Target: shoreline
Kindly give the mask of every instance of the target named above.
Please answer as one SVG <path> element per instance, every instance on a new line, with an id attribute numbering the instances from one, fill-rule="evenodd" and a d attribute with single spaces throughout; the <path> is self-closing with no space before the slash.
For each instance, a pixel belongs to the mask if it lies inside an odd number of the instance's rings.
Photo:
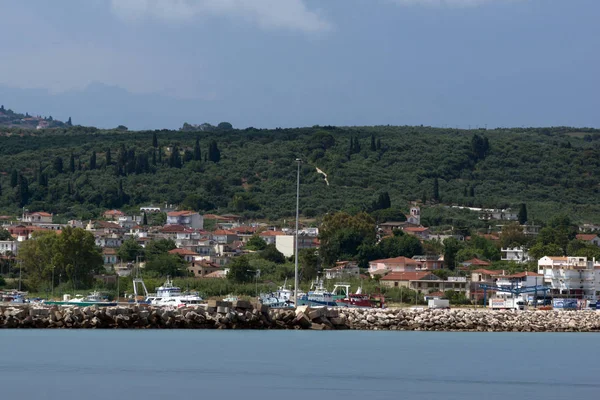
<path id="1" fill-rule="evenodd" d="M 271 309 L 265 306 L 244 301 L 233 302 L 210 301 L 202 305 L 172 309 L 141 305 L 105 307 L 49 306 L 24 304 L 16 305 L 0 305 L 0 329 L 231 329 L 278 330 L 372 330 L 474 332 L 600 332 L 600 311 L 547 311 L 543 310 L 521 311 L 497 311 L 482 309 L 426 309 L 422 310 L 398 309 L 318 308 L 303 306 L 293 309 Z"/>

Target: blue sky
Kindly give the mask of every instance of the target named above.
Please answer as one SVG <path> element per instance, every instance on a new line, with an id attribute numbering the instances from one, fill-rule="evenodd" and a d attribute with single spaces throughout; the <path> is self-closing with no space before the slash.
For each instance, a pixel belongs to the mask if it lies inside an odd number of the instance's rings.
<path id="1" fill-rule="evenodd" d="M 71 116 L 76 123 L 110 128 L 123 123 L 133 129 L 176 128 L 185 122 L 194 123 L 229 121 L 237 127 L 287 127 L 321 125 L 423 125 L 462 127 L 554 126 L 561 125 L 600 127 L 599 73 L 600 67 L 600 0 L 73 0 L 0 0 L 0 32 L 4 56 L 0 60 L 0 103 L 13 109 L 65 119 Z"/>

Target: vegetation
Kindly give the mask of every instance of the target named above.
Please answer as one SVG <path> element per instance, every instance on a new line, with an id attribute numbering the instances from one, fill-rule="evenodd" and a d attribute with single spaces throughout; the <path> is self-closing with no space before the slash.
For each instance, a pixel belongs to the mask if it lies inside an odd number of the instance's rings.
<path id="1" fill-rule="evenodd" d="M 301 214 L 310 218 L 334 211 L 345 211 L 349 214 L 396 210 L 393 214 L 406 209 L 409 202 L 419 199 L 431 205 L 435 203 L 519 209 L 522 203 L 527 204 L 526 213 L 519 213 L 530 221 L 541 222 L 561 213 L 570 213 L 576 221 L 599 222 L 600 207 L 595 200 L 599 189 L 596 178 L 600 173 L 600 131 L 592 129 L 554 128 L 531 129 L 461 130 L 421 127 L 319 127 L 292 129 L 259 130 L 252 128 L 238 130 L 220 124 L 207 130 L 192 127 L 188 130 L 135 132 L 120 130 L 102 130 L 77 126 L 35 131 L 12 128 L 2 129 L 0 152 L 1 189 L 0 208 L 4 213 L 17 213 L 19 207 L 52 212 L 68 218 L 94 218 L 105 208 L 134 208 L 149 204 L 180 204 L 204 212 L 234 212 L 252 218 L 276 220 L 293 217 L 295 209 L 295 160 L 298 156 L 305 161 L 301 168 Z M 447 212 L 443 208 L 436 218 L 422 217 L 426 222 L 442 222 Z M 316 171 L 316 166 L 328 174 L 328 186 Z"/>

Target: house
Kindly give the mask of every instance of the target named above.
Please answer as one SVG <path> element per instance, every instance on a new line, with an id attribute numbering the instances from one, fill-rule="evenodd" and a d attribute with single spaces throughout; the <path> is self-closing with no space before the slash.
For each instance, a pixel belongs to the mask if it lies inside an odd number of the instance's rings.
<path id="1" fill-rule="evenodd" d="M 275 244 L 277 235 L 278 236 L 284 235 L 286 234 L 282 231 L 267 230 L 260 233 L 259 232 L 259 237 L 264 240 L 267 244 L 267 245 L 271 244 Z"/>
<path id="2" fill-rule="evenodd" d="M 114 209 L 113 210 L 109 210 L 104 212 L 103 215 L 104 218 L 108 220 L 118 221 L 119 217 L 124 217 L 125 215 L 124 213 L 118 210 Z"/>
<path id="3" fill-rule="evenodd" d="M 429 228 L 425 227 L 415 227 L 407 226 L 401 229 L 407 234 L 415 236 L 421 240 L 428 240 L 430 231 L 429 232 Z"/>
<path id="4" fill-rule="evenodd" d="M 23 216 L 23 222 L 34 224 L 52 224 L 53 215 L 49 213 L 43 212 L 35 212 L 33 213 L 25 213 Z"/>
<path id="5" fill-rule="evenodd" d="M 292 257 L 295 253 L 295 235 L 279 235 L 275 237 L 275 243 L 277 250 L 281 252 L 285 257 Z M 305 249 L 318 248 L 320 243 L 318 239 L 310 236 L 298 235 L 298 251 Z"/>
<path id="6" fill-rule="evenodd" d="M 161 208 L 160 207 L 156 207 L 152 205 L 148 206 L 142 207 L 140 207 L 140 212 L 148 214 L 159 213 L 161 212 Z"/>
<path id="7" fill-rule="evenodd" d="M 1 241 L 0 242 L 0 254 L 5 255 L 9 253 L 9 252 L 13 255 L 17 255 L 18 249 L 20 242 L 16 240 L 3 240 Z"/>
<path id="8" fill-rule="evenodd" d="M 378 225 L 378 227 L 383 235 L 385 236 L 389 236 L 393 235 L 393 231 L 398 229 L 402 229 L 409 224 L 405 221 L 401 222 L 394 221 L 390 221 L 388 222 L 382 223 Z"/>
<path id="9" fill-rule="evenodd" d="M 479 216 L 479 220 L 503 220 L 514 221 L 518 220 L 518 213 L 513 211 L 509 209 L 481 209 Z"/>
<path id="10" fill-rule="evenodd" d="M 109 248 L 117 248 L 121 246 L 123 242 L 123 239 L 121 235 L 114 233 L 109 234 L 102 234 L 95 236 L 95 244 L 102 248 L 108 247 Z"/>
<path id="11" fill-rule="evenodd" d="M 255 233 L 256 235 L 257 228 L 252 226 L 242 225 L 240 226 L 231 228 L 230 231 L 236 234 L 240 240 L 244 243 L 246 243 Z"/>
<path id="12" fill-rule="evenodd" d="M 225 230 L 220 229 L 213 232 L 212 233 L 212 238 L 215 242 L 223 244 L 231 243 L 239 239 L 237 234 L 233 231 Z"/>
<path id="13" fill-rule="evenodd" d="M 168 213 L 167 214 L 167 225 L 181 225 L 189 228 L 198 229 L 203 229 L 204 222 L 204 218 L 196 212 L 192 211 L 173 211 Z"/>
<path id="14" fill-rule="evenodd" d="M 346 278 L 359 277 L 360 273 L 360 270 L 357 263 L 348 261 L 341 261 L 336 263 L 336 264 L 333 268 L 325 269 L 325 279 L 341 279 Z"/>
<path id="15" fill-rule="evenodd" d="M 476 267 L 487 267 L 491 265 L 491 263 L 481 260 L 477 258 L 473 258 L 473 259 L 468 260 L 461 263 L 462 266 L 469 267 L 473 266 Z"/>
<path id="16" fill-rule="evenodd" d="M 371 261 L 369 263 L 369 274 L 372 276 L 377 275 L 388 272 L 413 272 L 417 270 L 418 266 L 418 262 L 410 258 L 404 257 L 396 257 L 394 258 L 382 259 Z"/>
<path id="17" fill-rule="evenodd" d="M 411 258 L 417 262 L 417 270 L 435 270 L 444 268 L 444 260 L 443 256 L 433 255 L 418 255 Z"/>
<path id="18" fill-rule="evenodd" d="M 512 248 L 501 248 L 501 261 L 510 261 L 521 264 L 524 264 L 530 261 L 531 259 L 527 251 L 524 247 L 516 247 Z"/>
<path id="19" fill-rule="evenodd" d="M 592 244 L 600 247 L 600 237 L 597 236 L 599 235 L 593 234 L 577 234 L 576 237 L 577 240 L 584 241 L 590 244 Z"/>
<path id="20" fill-rule="evenodd" d="M 444 292 L 450 290 L 467 293 L 468 294 L 469 288 L 466 278 L 462 277 L 450 277 L 444 281 L 434 274 L 426 271 L 416 271 L 414 272 L 392 272 L 380 279 L 381 285 L 389 288 L 398 287 L 404 287 L 421 293 Z"/>
<path id="21" fill-rule="evenodd" d="M 102 251 L 105 266 L 106 265 L 113 265 L 118 263 L 119 262 L 117 254 L 117 250 L 114 248 L 103 248 Z"/>
<path id="22" fill-rule="evenodd" d="M 175 249 L 171 250 L 167 253 L 172 254 L 176 254 L 181 256 L 186 262 L 190 263 L 195 262 L 196 258 L 200 256 L 199 254 L 193 251 L 186 249 L 180 248 Z"/>
<path id="23" fill-rule="evenodd" d="M 215 272 L 223 270 L 222 266 L 216 264 L 206 260 L 202 260 L 200 261 L 195 261 L 190 264 L 187 269 L 194 277 L 199 278 L 204 278 L 208 275 Z"/>
<path id="24" fill-rule="evenodd" d="M 412 207 L 411 206 L 409 214 L 406 217 L 408 223 L 413 225 L 420 226 L 420 208 L 416 205 Z"/>
<path id="25" fill-rule="evenodd" d="M 595 259 L 589 260 L 585 257 L 559 257 L 545 256 L 538 260 L 538 273 L 543 275 L 543 283 L 551 288 L 549 295 L 556 297 L 565 297 L 592 300 L 596 300 L 597 294 L 600 290 L 600 264 Z"/>
<path id="26" fill-rule="evenodd" d="M 543 284 L 543 276 L 544 275 L 532 272 L 527 271 L 509 275 L 499 276 L 496 281 L 496 286 L 506 288 L 516 288 L 533 287 Z M 510 293 L 504 292 L 497 292 L 496 296 L 512 296 Z"/>

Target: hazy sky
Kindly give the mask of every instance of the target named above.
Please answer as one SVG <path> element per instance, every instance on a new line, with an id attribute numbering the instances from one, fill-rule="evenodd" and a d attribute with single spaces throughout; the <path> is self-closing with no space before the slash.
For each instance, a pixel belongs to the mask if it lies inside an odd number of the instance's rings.
<path id="1" fill-rule="evenodd" d="M 600 0 L 52 0 L 0 0 L 0 50 L 0 103 L 18 110 L 65 119 L 72 115 L 74 122 L 111 127 L 122 123 L 136 129 L 178 127 L 185 121 L 193 123 L 229 121 L 237 127 L 281 127 L 321 124 L 345 125 L 418 124 L 441 126 L 538 126 L 567 125 L 600 127 L 600 43 Z"/>

